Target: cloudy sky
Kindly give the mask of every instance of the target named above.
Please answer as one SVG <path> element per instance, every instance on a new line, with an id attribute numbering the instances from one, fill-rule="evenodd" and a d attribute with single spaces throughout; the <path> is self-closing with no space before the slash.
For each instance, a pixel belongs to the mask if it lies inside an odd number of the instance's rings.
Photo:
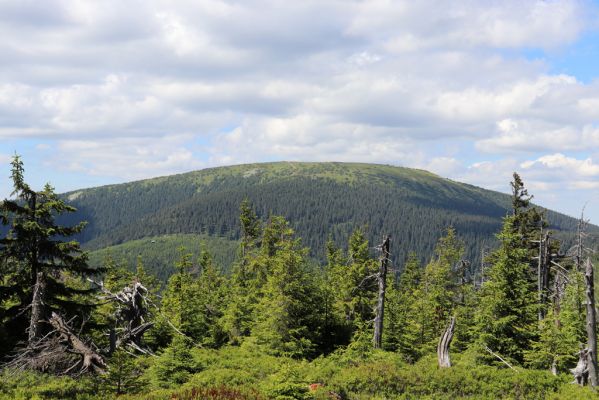
<path id="1" fill-rule="evenodd" d="M 0 197 L 9 195 L 8 162 L 15 151 L 23 156 L 29 181 L 38 186 L 49 180 L 60 191 L 188 171 L 212 166 L 279 160 L 375 162 L 428 169 L 444 177 L 507 192 L 512 171 L 519 171 L 539 204 L 576 216 L 585 202 L 592 221 L 599 224 L 599 1 L 348 1 L 153 1 L 104 1 L 0 0 Z"/>

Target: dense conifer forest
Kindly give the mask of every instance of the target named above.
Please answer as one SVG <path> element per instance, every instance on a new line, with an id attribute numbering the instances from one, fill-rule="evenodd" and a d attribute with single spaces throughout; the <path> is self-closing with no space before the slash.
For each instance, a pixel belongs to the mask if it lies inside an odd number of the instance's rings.
<path id="1" fill-rule="evenodd" d="M 58 195 L 49 184 L 39 192 L 27 185 L 23 163 L 17 156 L 12 161 L 13 197 L 0 203 L 0 223 L 5 226 L 0 243 L 0 399 L 86 399 L 452 399 L 580 399 L 597 397 L 596 310 L 594 295 L 595 232 L 583 217 L 577 220 L 535 207 L 519 175 L 513 174 L 511 197 L 448 181 L 425 172 L 380 166 L 334 164 L 243 166 Z M 151 245 L 166 233 L 168 247 L 179 249 L 166 283 L 147 270 L 143 254 L 132 261 L 106 250 L 93 266 L 79 241 L 94 249 L 154 235 L 143 242 L 149 257 L 158 257 Z M 215 234 L 236 240 L 212 245 L 234 251 L 236 256 L 223 261 L 209 252 Z M 203 243 L 190 250 L 186 234 L 204 234 Z M 80 218 L 91 219 L 87 227 Z M 485 249 L 483 260 L 475 259 Z"/>
<path id="2" fill-rule="evenodd" d="M 361 227 L 369 241 L 378 241 L 385 231 L 395 236 L 392 260 L 401 265 L 411 251 L 423 262 L 428 262 L 438 239 L 449 226 L 453 226 L 465 246 L 465 258 L 471 261 L 473 268 L 480 268 L 481 254 L 497 244 L 495 236 L 510 208 L 510 196 L 441 178 L 426 171 L 382 165 L 342 163 L 312 163 L 280 162 L 216 168 L 161 178 L 89 189 L 68 193 L 62 197 L 79 210 L 58 220 L 68 225 L 86 221 L 86 229 L 76 237 L 85 249 L 93 251 L 145 238 L 158 249 L 164 241 L 158 237 L 175 234 L 200 235 L 238 241 L 241 233 L 238 218 L 239 204 L 247 197 L 259 217 L 266 220 L 271 215 L 280 215 L 286 218 L 309 251 L 309 256 L 321 263 L 325 261 L 327 240 L 332 239 L 338 246 L 345 247 L 353 231 Z M 570 247 L 577 220 L 552 211 L 546 211 L 546 221 L 564 243 L 564 248 Z M 165 279 L 173 273 L 175 258 L 160 257 L 160 266 L 154 257 L 144 259 L 150 272 Z M 227 272 L 231 271 L 232 259 L 223 254 L 231 248 L 222 241 L 212 240 L 205 243 Z M 131 266 L 139 252 L 147 252 L 137 243 L 127 245 L 129 254 L 125 257 Z M 92 254 L 91 264 L 98 267 L 103 256 Z M 113 251 L 120 258 L 124 252 L 122 247 Z M 157 249 L 154 253 L 174 253 Z M 592 225 L 589 230 L 597 232 Z"/>

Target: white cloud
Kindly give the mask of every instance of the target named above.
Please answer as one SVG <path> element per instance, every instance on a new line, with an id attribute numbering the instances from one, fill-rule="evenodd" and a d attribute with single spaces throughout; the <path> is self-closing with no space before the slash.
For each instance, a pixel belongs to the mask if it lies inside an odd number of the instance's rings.
<path id="1" fill-rule="evenodd" d="M 56 148 L 52 149 L 46 163 L 52 166 L 60 166 L 59 169 L 63 171 L 84 173 L 89 175 L 114 177 L 121 181 L 139 179 L 188 171 L 202 168 L 207 165 L 195 158 L 192 151 L 186 147 L 191 141 L 191 135 L 172 135 L 167 137 L 125 138 L 113 138 L 106 140 L 66 140 L 58 142 Z"/>
<path id="2" fill-rule="evenodd" d="M 514 0 L 498 2 L 485 1 L 441 2 L 432 1 L 400 2 L 385 0 L 356 3 L 356 13 L 348 29 L 349 34 L 379 38 L 388 38 L 391 47 L 404 50 L 474 46 L 506 48 L 531 46 L 546 48 L 553 48 L 575 40 L 583 26 L 581 22 L 586 20 L 584 2 L 574 1 L 533 1 L 523 2 Z"/>
<path id="3" fill-rule="evenodd" d="M 565 177 L 576 180 L 576 177 L 596 177 L 599 181 L 599 164 L 595 164 L 591 158 L 584 159 L 580 160 L 572 157 L 568 157 L 560 153 L 556 153 L 554 154 L 546 155 L 532 161 L 526 161 L 521 164 L 522 168 L 529 169 L 537 167 L 552 170 L 556 170 Z"/>
<path id="4" fill-rule="evenodd" d="M 45 141 L 36 151 L 54 155 L 46 161 L 48 168 L 65 168 L 85 174 L 131 179 L 188 170 L 209 165 L 278 159 L 383 162 L 430 169 L 443 175 L 491 188 L 504 188 L 513 170 L 525 165 L 531 183 L 541 190 L 551 187 L 558 171 L 573 175 L 575 190 L 594 190 L 596 175 L 584 175 L 596 165 L 583 163 L 592 154 L 599 154 L 599 80 L 587 82 L 567 73 L 557 74 L 550 64 L 551 55 L 566 51 L 590 28 L 597 15 L 596 7 L 587 1 L 474 1 L 459 2 L 370 0 L 365 2 L 325 1 L 280 2 L 258 1 L 231 2 L 218 0 L 186 1 L 151 0 L 138 3 L 115 1 L 93 2 L 48 0 L 41 5 L 29 1 L 0 3 L 0 51 L 4 56 L 0 68 L 0 141 L 11 141 L 9 152 L 23 138 Z M 545 158 L 560 153 L 565 160 Z"/>

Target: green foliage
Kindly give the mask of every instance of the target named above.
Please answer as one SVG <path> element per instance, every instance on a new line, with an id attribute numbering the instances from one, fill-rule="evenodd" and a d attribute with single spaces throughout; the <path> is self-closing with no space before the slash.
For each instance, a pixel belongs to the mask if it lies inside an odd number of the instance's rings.
<path id="1" fill-rule="evenodd" d="M 478 344 L 481 348 L 486 345 L 492 350 L 514 362 L 521 364 L 524 360 L 524 353 L 529 350 L 536 335 L 537 313 L 536 287 L 530 278 L 528 251 L 520 233 L 514 231 L 513 226 L 514 216 L 509 216 L 505 218 L 503 231 L 498 235 L 501 245 L 492 256 L 493 264 L 490 269 L 488 279 L 482 286 L 480 296 L 480 306 L 477 315 Z M 489 357 L 486 358 L 488 362 L 497 362 Z"/>
<path id="2" fill-rule="evenodd" d="M 424 357 L 413 365 L 405 364 L 399 354 L 375 350 L 363 358 L 356 358 L 353 354 L 342 351 L 308 362 L 266 355 L 253 349 L 236 347 L 227 347 L 220 350 L 189 348 L 187 358 L 203 368 L 198 372 L 190 373 L 185 377 L 186 383 L 174 385 L 169 389 L 160 389 L 159 384 L 141 394 L 120 396 L 120 400 L 206 399 L 327 399 L 332 391 L 348 399 L 523 399 L 591 399 L 597 396 L 589 389 L 570 384 L 571 377 L 567 375 L 552 376 L 549 372 L 519 369 L 519 373 L 507 368 L 476 365 L 472 359 L 458 355 L 453 357 L 454 367 L 438 369 L 434 357 Z M 0 379 L 0 399 L 53 399 L 68 398 L 93 399 L 111 399 L 111 394 L 99 392 L 92 382 L 86 379 L 79 381 L 68 378 L 51 377 L 47 375 L 18 373 L 14 375 L 2 375 Z M 161 360 L 154 360 L 155 365 L 147 371 L 147 375 L 154 376 L 156 366 Z M 316 391 L 309 391 L 312 383 L 319 387 Z"/>
<path id="3" fill-rule="evenodd" d="M 385 330 L 383 337 L 383 342 L 384 348 L 391 351 L 397 351 L 403 356 L 406 361 L 411 362 L 415 361 L 419 356 L 419 349 L 416 345 L 421 331 L 418 325 L 417 305 L 419 292 L 418 291 L 422 277 L 422 268 L 415 254 L 411 253 L 408 257 L 398 282 L 394 277 L 390 277 L 387 294 L 384 326 Z"/>
<path id="4" fill-rule="evenodd" d="M 435 250 L 435 258 L 425 267 L 420 284 L 415 294 L 416 300 L 414 306 L 419 333 L 415 348 L 420 347 L 420 351 L 432 351 L 436 346 L 440 336 L 447 326 L 450 316 L 454 313 L 457 299 L 457 279 L 454 273 L 453 269 L 460 259 L 464 249 L 463 245 L 457 237 L 454 228 L 449 228 L 445 236 L 440 238 Z"/>
<path id="5" fill-rule="evenodd" d="M 2 370 L 0 373 L 0 400 L 31 400 L 54 399 L 58 400 L 67 399 L 92 399 L 98 393 L 99 389 L 97 382 L 87 377 L 82 377 L 78 379 L 74 379 L 69 377 L 57 377 L 52 375 L 26 371 L 20 371 Z"/>
<path id="6" fill-rule="evenodd" d="M 262 298 L 257 308 L 255 324 L 252 328 L 252 335 L 259 344 L 265 345 L 267 349 L 275 354 L 283 354 L 295 357 L 305 357 L 314 354 L 316 341 L 319 336 L 318 322 L 322 304 L 319 297 L 313 281 L 310 277 L 306 260 L 306 250 L 301 248 L 299 240 L 293 238 L 293 232 L 289 227 L 287 221 L 280 217 L 271 217 L 265 228 L 262 243 L 262 253 L 265 263 L 261 269 L 266 274 Z"/>
<path id="7" fill-rule="evenodd" d="M 140 257 L 148 274 L 155 276 L 162 282 L 166 282 L 175 271 L 174 266 L 180 255 L 177 249 L 184 246 L 192 256 L 192 259 L 197 259 L 203 250 L 211 253 L 216 264 L 224 268 L 224 272 L 231 272 L 226 269 L 232 265 L 236 257 L 236 249 L 239 245 L 237 241 L 222 237 L 193 234 L 172 234 L 168 235 L 155 236 L 129 241 L 97 250 L 89 251 L 89 263 L 91 267 L 102 266 L 107 257 L 112 258 L 133 272 Z"/>
<path id="8" fill-rule="evenodd" d="M 54 193 L 54 189 L 47 183 L 41 191 L 34 191 L 24 180 L 24 168 L 20 157 L 15 155 L 12 162 L 13 199 L 0 202 L 0 213 L 3 224 L 8 225 L 8 233 L 0 238 L 0 266 L 2 274 L 0 281 L 0 322 L 11 331 L 9 349 L 17 341 L 25 338 L 25 327 L 29 324 L 29 340 L 42 338 L 47 327 L 43 322 L 53 312 L 74 315 L 89 316 L 89 312 L 93 307 L 90 297 L 92 291 L 82 278 L 103 271 L 90 268 L 87 264 L 87 255 L 82 251 L 78 242 L 68 239 L 84 230 L 85 223 L 82 222 L 72 226 L 65 226 L 55 222 L 60 215 L 76 212 L 75 208 L 68 205 Z M 35 285 L 40 287 L 37 298 L 33 300 Z"/>
<path id="9" fill-rule="evenodd" d="M 203 366 L 192 357 L 191 345 L 188 338 L 177 335 L 173 339 L 170 345 L 164 351 L 154 362 L 150 369 L 150 373 L 152 382 L 156 387 L 166 388 L 178 386 L 188 381 L 192 374 L 201 370 Z"/>
<path id="10" fill-rule="evenodd" d="M 579 309 L 584 299 L 583 289 L 584 285 L 583 274 L 572 270 L 568 276 L 564 297 L 557 308 L 557 303 L 549 309 L 547 316 L 541 322 L 539 339 L 533 343 L 531 350 L 524 354 L 528 365 L 534 368 L 543 369 L 554 369 L 561 372 L 566 372 L 575 366 L 578 360 L 576 350 L 586 343 L 585 316 Z"/>
<path id="11" fill-rule="evenodd" d="M 127 393 L 136 393 L 142 390 L 146 383 L 142 379 L 142 369 L 135 361 L 132 356 L 121 350 L 117 350 L 111 357 L 109 363 L 108 372 L 104 375 L 100 377 L 102 390 L 111 394 L 121 395 Z"/>

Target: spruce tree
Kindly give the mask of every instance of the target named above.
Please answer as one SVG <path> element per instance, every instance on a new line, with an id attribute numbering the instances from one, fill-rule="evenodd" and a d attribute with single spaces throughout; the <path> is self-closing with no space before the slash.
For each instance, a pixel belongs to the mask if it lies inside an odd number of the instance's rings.
<path id="1" fill-rule="evenodd" d="M 575 366 L 578 359 L 576 351 L 586 343 L 585 314 L 580 312 L 577 305 L 584 301 L 584 291 L 580 289 L 584 287 L 584 275 L 574 269 L 568 274 L 568 282 L 565 287 L 563 298 L 553 304 L 546 316 L 541 322 L 539 338 L 532 343 L 530 350 L 525 353 L 525 359 L 530 367 L 542 369 L 550 369 L 554 372 L 566 372 Z"/>
<path id="2" fill-rule="evenodd" d="M 344 256 L 343 251 L 329 238 L 326 248 L 327 252 L 327 263 L 323 270 L 323 273 L 318 275 L 320 291 L 323 302 L 323 308 L 322 323 L 323 329 L 321 343 L 323 352 L 328 353 L 338 346 L 347 345 L 351 339 L 352 327 L 345 318 L 345 314 L 336 307 L 336 299 L 340 298 L 339 291 L 339 278 L 347 261 Z"/>
<path id="3" fill-rule="evenodd" d="M 195 290 L 198 302 L 198 310 L 199 314 L 196 322 L 199 333 L 199 339 L 203 345 L 211 347 L 218 347 L 225 341 L 226 335 L 220 321 L 224 311 L 228 296 L 225 278 L 221 274 L 214 263 L 211 255 L 207 250 L 202 250 L 199 258 L 200 274 L 195 283 Z"/>
<path id="4" fill-rule="evenodd" d="M 228 338 L 229 344 L 240 344 L 250 333 L 254 315 L 254 310 L 259 296 L 255 282 L 255 276 L 250 265 L 255 263 L 260 254 L 259 248 L 262 231 L 262 223 L 246 198 L 241 204 L 239 221 L 241 228 L 240 258 L 233 267 L 233 271 L 229 280 L 230 288 L 227 298 L 227 302 L 220 323 Z"/>
<path id="5" fill-rule="evenodd" d="M 373 275 L 377 270 L 377 261 L 370 257 L 368 241 L 363 230 L 357 228 L 349 238 L 347 258 L 344 263 L 337 262 L 334 266 L 332 272 L 337 290 L 335 303 L 336 309 L 353 332 L 361 337 L 366 338 L 371 336 L 369 332 L 372 327 L 372 321 L 374 317 L 374 311 L 376 291 L 376 280 Z M 342 261 L 340 255 L 338 261 Z"/>
<path id="6" fill-rule="evenodd" d="M 394 279 L 390 282 L 387 300 L 386 320 L 385 324 L 386 328 L 384 339 L 384 349 L 392 351 L 396 351 L 400 353 L 406 361 L 411 362 L 415 361 L 419 355 L 419 349 L 416 345 L 419 337 L 420 330 L 417 322 L 419 318 L 416 307 L 417 301 L 418 290 L 422 277 L 422 268 L 418 259 L 415 253 L 410 253 L 404 267 L 399 280 Z"/>
<path id="7" fill-rule="evenodd" d="M 512 361 L 521 364 L 524 360 L 524 353 L 529 350 L 536 337 L 538 304 L 536 298 L 536 286 L 530 277 L 528 249 L 521 233 L 514 229 L 515 215 L 505 217 L 502 231 L 498 236 L 501 245 L 491 256 L 490 260 L 492 264 L 488 276 L 481 289 L 479 308 L 476 320 L 476 327 L 478 335 L 477 343 L 481 351 L 481 358 L 489 362 L 497 362 L 483 351 L 487 345 L 491 350 Z"/>
<path id="8" fill-rule="evenodd" d="M 162 317 L 168 320 L 161 323 L 171 324 L 181 333 L 195 341 L 199 335 L 197 321 L 200 310 L 198 299 L 196 295 L 194 279 L 192 273 L 194 266 L 192 260 L 192 254 L 188 253 L 184 248 L 180 248 L 180 258 L 175 267 L 177 272 L 170 277 L 165 291 L 163 297 L 161 306 L 163 313 Z"/>
<path id="9" fill-rule="evenodd" d="M 75 208 L 68 205 L 55 193 L 53 188 L 48 184 L 40 191 L 35 191 L 25 182 L 23 163 L 18 155 L 12 159 L 11 177 L 13 184 L 12 199 L 3 201 L 0 205 L 3 223 L 9 226 L 8 234 L 0 240 L 0 263 L 7 269 L 8 275 L 4 277 L 5 285 L 3 291 L 9 292 L 14 299 L 18 299 L 18 305 L 11 308 L 6 314 L 28 316 L 28 340 L 30 344 L 44 336 L 48 325 L 44 323 L 53 311 L 71 316 L 78 315 L 85 319 L 92 307 L 89 297 L 92 291 L 84 282 L 82 278 L 103 271 L 90 268 L 87 264 L 87 256 L 75 240 L 67 241 L 69 237 L 81 232 L 85 225 L 83 222 L 73 226 L 63 226 L 56 223 L 55 219 L 62 214 L 74 212 Z M 18 339 L 24 330 L 15 333 L 14 337 Z"/>
<path id="10" fill-rule="evenodd" d="M 299 239 L 294 238 L 293 231 L 282 217 L 272 217 L 265 229 L 262 243 L 265 268 L 266 281 L 263 287 L 263 293 L 257 309 L 255 322 L 252 328 L 252 336 L 272 354 L 283 355 L 294 357 L 308 357 L 314 355 L 321 330 L 320 326 L 322 302 L 318 295 L 319 293 L 309 273 L 307 262 L 307 249 L 302 248 Z"/>

